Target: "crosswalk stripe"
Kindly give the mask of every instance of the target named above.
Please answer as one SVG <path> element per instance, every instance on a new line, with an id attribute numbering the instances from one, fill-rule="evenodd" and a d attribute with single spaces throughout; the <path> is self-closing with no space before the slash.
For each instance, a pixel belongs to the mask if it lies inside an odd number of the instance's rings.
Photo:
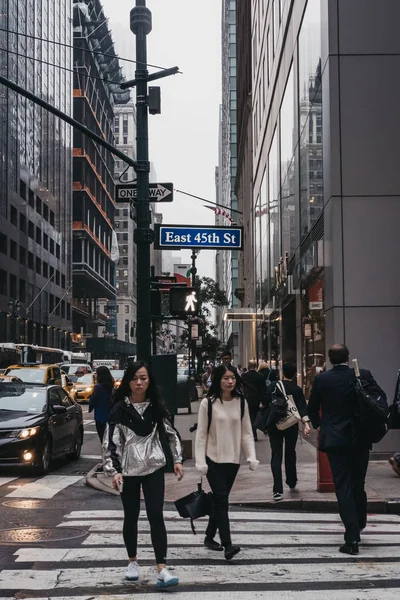
<path id="1" fill-rule="evenodd" d="M 0 477 L 0 487 L 9 483 L 17 479 L 16 477 Z"/>
<path id="2" fill-rule="evenodd" d="M 243 511 L 243 512 L 231 510 L 229 514 L 230 520 L 255 521 L 272 521 L 282 520 L 283 522 L 302 521 L 306 521 L 310 520 L 313 522 L 324 521 L 341 523 L 340 518 L 338 514 L 330 513 L 320 513 L 277 511 L 273 510 L 269 511 L 257 510 L 259 511 Z M 72 511 L 63 516 L 66 519 L 123 519 L 124 515 L 122 508 L 121 510 L 102 510 Z M 375 521 L 400 524 L 400 516 L 396 515 L 391 515 L 383 514 L 381 515 L 369 515 L 367 521 L 371 523 Z M 164 515 L 164 519 L 182 520 L 176 511 L 171 511 L 165 510 Z M 200 522 L 205 519 L 200 519 L 196 522 Z"/>
<path id="3" fill-rule="evenodd" d="M 230 592 L 201 591 L 201 600 L 221 600 L 225 598 L 228 600 L 252 600 L 256 599 L 269 600 L 321 600 L 321 591 L 307 590 L 305 591 L 286 591 L 278 593 L 275 591 L 269 591 L 257 592 L 251 591 Z M 398 600 L 400 596 L 400 587 L 390 589 L 374 587 L 373 590 L 351 589 L 353 590 L 330 591 L 329 600 L 378 600 L 379 597 L 383 600 Z M 89 596 L 54 596 L 46 597 L 46 600 L 105 600 L 105 596 L 101 595 L 91 595 Z M 160 600 L 160 592 L 148 593 L 150 592 L 138 593 L 130 594 L 137 600 Z M 185 592 L 184 600 L 199 600 L 199 592 Z M 118 594 L 106 595 L 106 600 L 126 600 L 126 595 Z M 24 597 L 24 600 L 37 600 L 37 595 L 34 598 Z M 12 598 L 5 598 L 2 600 L 16 600 L 13 596 Z"/>
<path id="4" fill-rule="evenodd" d="M 119 561 L 125 564 L 127 560 L 127 554 L 124 546 L 117 547 L 106 547 L 92 548 L 88 547 L 74 548 L 19 548 L 14 554 L 17 563 L 24 562 L 46 563 L 61 562 L 102 562 Z M 340 558 L 340 554 L 336 554 L 338 539 L 335 544 L 330 546 L 326 545 L 318 547 L 312 546 L 302 546 L 300 555 L 298 544 L 294 546 L 280 546 L 278 555 L 276 546 L 246 546 L 235 560 L 235 565 L 253 558 L 255 549 L 258 561 L 284 560 L 289 559 L 293 560 L 296 556 L 304 561 L 309 560 Z M 180 559 L 190 561 L 207 560 L 211 563 L 223 560 L 220 552 L 211 552 L 202 544 L 203 538 L 193 538 L 194 547 L 184 545 L 184 556 L 182 556 L 182 547 L 171 546 L 168 551 L 169 563 Z M 394 558 L 400 559 L 400 547 L 375 545 L 362 545 L 362 553 L 355 560 Z M 139 560 L 154 561 L 154 550 L 149 546 L 139 548 Z M 170 536 L 169 541 L 173 542 L 174 538 Z M 268 537 L 264 543 L 269 543 Z"/>
<path id="5" fill-rule="evenodd" d="M 232 583 L 236 585 L 275 581 L 284 582 L 285 586 L 298 584 L 299 580 L 303 584 L 327 583 L 340 580 L 341 584 L 367 579 L 371 582 L 377 582 L 382 583 L 383 579 L 389 579 L 398 574 L 393 572 L 393 564 L 388 562 L 375 562 L 373 568 L 369 570 L 366 578 L 366 565 L 361 561 L 357 562 L 343 561 L 340 565 L 340 574 L 336 564 L 314 562 L 311 568 L 305 568 L 304 564 L 242 564 L 239 569 L 235 564 L 227 563 L 220 567 L 224 582 Z M 121 585 L 124 573 L 120 567 L 103 567 L 101 568 L 83 568 L 39 570 L 3 570 L 0 574 L 0 589 L 13 590 L 51 590 L 57 588 L 71 589 L 89 587 L 93 589 L 106 589 L 117 585 Z M 215 584 L 217 573 L 207 565 L 195 565 L 187 565 L 179 569 L 180 584 L 191 584 L 195 581 L 197 585 Z M 154 583 L 154 567 L 141 567 L 142 582 Z"/>
<path id="6" fill-rule="evenodd" d="M 81 455 L 81 457 L 79 458 L 86 459 L 96 460 L 100 460 L 102 459 L 101 455 Z"/>
<path id="7" fill-rule="evenodd" d="M 107 520 L 103 519 L 96 522 L 92 520 L 68 520 L 60 523 L 58 527 L 88 527 L 90 532 L 121 532 L 122 524 L 120 520 Z M 287 531 L 287 525 L 284 521 L 278 522 L 269 521 L 267 525 L 260 525 L 260 522 L 245 522 L 232 520 L 231 525 L 231 531 L 251 533 L 252 532 L 269 533 Z M 364 534 L 375 533 L 396 534 L 400 535 L 400 520 L 397 525 L 391 524 L 370 524 Z M 326 522 L 314 524 L 313 529 L 315 533 L 323 533 L 343 532 L 343 525 L 338 522 Z M 182 520 L 167 521 L 167 529 L 178 531 L 187 532 L 189 527 L 188 520 Z M 306 523 L 299 522 L 291 522 L 290 529 L 292 533 L 305 533 L 307 529 Z M 148 531 L 151 527 L 146 519 L 141 524 L 141 531 Z M 205 529 L 207 522 L 203 520 L 197 522 L 199 532 Z"/>
<path id="8" fill-rule="evenodd" d="M 48 499 L 52 498 L 59 492 L 84 478 L 80 476 L 48 475 L 25 485 L 23 482 L 16 490 L 6 495 L 6 498 L 25 498 Z"/>
<path id="9" fill-rule="evenodd" d="M 264 535 L 248 534 L 235 534 L 234 543 L 241 545 L 252 545 L 261 547 L 267 545 L 281 546 L 284 544 L 297 544 L 302 545 L 326 544 L 337 545 L 343 542 L 343 537 L 340 532 L 329 535 L 325 534 L 321 538 L 321 532 L 315 532 L 307 530 L 293 535 L 290 531 L 280 534 L 270 535 L 266 530 Z M 92 533 L 81 543 L 86 546 L 116 546 L 123 545 L 122 534 L 118 534 L 106 533 L 102 534 Z M 400 544 L 400 534 L 394 535 L 369 535 L 367 540 L 369 544 Z M 188 526 L 188 534 L 182 533 L 171 534 L 169 538 L 169 543 L 171 544 L 183 546 L 196 543 L 194 536 L 192 541 L 188 540 L 188 535 L 192 536 L 189 524 Z M 151 541 L 150 535 L 144 534 L 139 534 L 139 543 L 149 545 Z"/>

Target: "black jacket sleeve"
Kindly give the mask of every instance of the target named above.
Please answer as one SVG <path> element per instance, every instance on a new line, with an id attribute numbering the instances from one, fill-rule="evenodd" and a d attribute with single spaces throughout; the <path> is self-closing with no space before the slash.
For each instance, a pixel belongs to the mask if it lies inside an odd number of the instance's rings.
<path id="1" fill-rule="evenodd" d="M 296 394 L 294 398 L 297 408 L 301 417 L 303 418 L 308 416 L 307 409 L 307 405 L 303 391 L 299 386 L 297 390 L 296 389 Z"/>
<path id="2" fill-rule="evenodd" d="M 307 409 L 307 413 L 314 429 L 318 429 L 320 426 L 320 410 L 322 401 L 322 397 L 319 388 L 318 375 L 314 380 Z"/>

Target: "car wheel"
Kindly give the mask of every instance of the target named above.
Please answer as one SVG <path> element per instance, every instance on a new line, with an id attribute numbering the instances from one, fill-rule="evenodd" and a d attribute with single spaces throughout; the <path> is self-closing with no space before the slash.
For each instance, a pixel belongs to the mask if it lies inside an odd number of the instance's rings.
<path id="1" fill-rule="evenodd" d="M 78 431 L 75 439 L 73 452 L 68 455 L 68 457 L 72 460 L 77 460 L 80 458 L 83 441 L 83 433 L 81 429 L 78 430 Z"/>
<path id="2" fill-rule="evenodd" d="M 44 475 L 48 473 L 50 467 L 51 461 L 52 447 L 50 439 L 46 439 L 41 455 L 39 467 L 37 468 L 38 474 Z"/>

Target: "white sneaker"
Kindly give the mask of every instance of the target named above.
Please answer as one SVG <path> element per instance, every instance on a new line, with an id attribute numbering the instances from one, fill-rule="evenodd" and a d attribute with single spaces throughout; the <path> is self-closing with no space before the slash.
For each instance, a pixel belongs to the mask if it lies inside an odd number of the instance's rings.
<path id="1" fill-rule="evenodd" d="M 159 572 L 158 573 L 156 583 L 157 588 L 165 588 L 178 585 L 179 581 L 178 577 L 174 576 L 172 576 L 166 568 L 164 568 Z"/>
<path id="2" fill-rule="evenodd" d="M 274 493 L 273 495 L 273 499 L 274 501 L 278 501 L 282 500 L 282 494 L 280 493 Z"/>
<path id="3" fill-rule="evenodd" d="M 137 562 L 138 561 L 130 561 L 126 570 L 125 579 L 129 581 L 138 581 L 139 579 L 139 566 Z"/>

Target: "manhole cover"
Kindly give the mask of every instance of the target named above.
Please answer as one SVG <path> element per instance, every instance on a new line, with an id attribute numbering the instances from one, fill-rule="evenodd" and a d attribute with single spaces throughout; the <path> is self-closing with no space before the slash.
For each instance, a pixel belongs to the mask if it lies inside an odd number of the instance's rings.
<path id="1" fill-rule="evenodd" d="M 60 541 L 83 537 L 87 534 L 87 531 L 82 529 L 70 527 L 65 528 L 57 527 L 27 528 L 7 529 L 0 530 L 0 543 L 7 544 L 21 544 L 26 543 L 30 544 L 34 543 Z"/>
<path id="2" fill-rule="evenodd" d="M 9 507 L 13 508 L 28 509 L 48 509 L 48 507 L 44 506 L 43 505 L 41 501 L 42 500 L 9 500 L 11 501 L 7 501 L 3 502 L 3 505 Z"/>

